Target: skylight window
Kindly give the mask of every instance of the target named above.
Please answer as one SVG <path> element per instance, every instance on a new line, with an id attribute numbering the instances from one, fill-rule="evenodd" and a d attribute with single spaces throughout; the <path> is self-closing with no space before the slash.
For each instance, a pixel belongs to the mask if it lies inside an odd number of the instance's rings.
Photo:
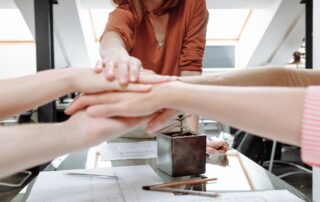
<path id="1" fill-rule="evenodd" d="M 209 20 L 207 30 L 207 34 L 206 38 L 209 40 L 238 40 L 244 27 L 245 27 L 247 19 L 250 17 L 251 10 L 247 9 L 209 9 Z"/>
<path id="2" fill-rule="evenodd" d="M 0 36 L 0 41 L 14 41 L 18 42 L 23 41 L 32 41 L 34 40 L 32 35 L 23 17 L 18 9 L 0 9 L 0 25 L 1 29 Z"/>
<path id="3" fill-rule="evenodd" d="M 251 10 L 249 9 L 209 9 L 209 20 L 207 30 L 207 37 L 206 35 L 207 40 L 238 40 L 244 27 L 245 27 L 247 21 L 250 16 Z M 99 38 L 103 32 L 105 28 L 106 23 L 108 19 L 108 14 L 114 9 L 94 9 L 89 11 L 92 19 L 93 28 L 94 28 L 95 35 Z"/>

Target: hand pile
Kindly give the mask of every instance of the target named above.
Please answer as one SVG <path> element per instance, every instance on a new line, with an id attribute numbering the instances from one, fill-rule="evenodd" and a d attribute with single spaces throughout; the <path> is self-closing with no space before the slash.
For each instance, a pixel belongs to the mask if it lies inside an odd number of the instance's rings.
<path id="1" fill-rule="evenodd" d="M 169 121 L 177 116 L 178 111 L 169 107 L 164 104 L 166 100 L 170 99 L 170 89 L 180 85 L 176 77 L 168 76 L 160 76 L 149 70 L 142 69 L 139 65 L 127 66 L 124 68 L 116 68 L 98 61 L 98 65 L 95 69 L 95 74 L 98 75 L 98 80 L 104 79 L 98 82 L 105 82 L 109 87 L 91 91 L 82 94 L 66 109 L 65 113 L 72 116 L 68 121 L 73 124 L 84 123 L 80 128 L 87 137 L 78 144 L 88 146 L 87 140 L 91 144 L 97 144 L 102 141 L 114 138 L 123 134 L 143 124 L 147 124 L 147 133 L 153 134 L 160 129 Z M 216 146 L 220 148 L 222 145 L 208 144 L 208 152 L 217 151 Z M 224 150 L 220 152 L 225 152 L 225 148 Z"/>

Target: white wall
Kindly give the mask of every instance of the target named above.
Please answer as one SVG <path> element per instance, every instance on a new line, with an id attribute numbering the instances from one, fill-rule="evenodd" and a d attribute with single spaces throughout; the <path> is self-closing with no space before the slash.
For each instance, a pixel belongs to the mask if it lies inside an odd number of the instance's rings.
<path id="1" fill-rule="evenodd" d="M 11 43 L 7 44 L 3 43 L 0 43 L 0 79 L 9 78 L 35 73 L 36 71 L 35 44 L 33 43 L 23 43 L 17 44 Z"/>

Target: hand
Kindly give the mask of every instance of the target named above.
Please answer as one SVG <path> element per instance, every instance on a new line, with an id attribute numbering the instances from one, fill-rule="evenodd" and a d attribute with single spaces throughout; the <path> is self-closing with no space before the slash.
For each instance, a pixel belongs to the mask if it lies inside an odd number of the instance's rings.
<path id="1" fill-rule="evenodd" d="M 128 59 L 118 62 L 114 59 L 111 58 L 100 60 L 97 63 L 95 70 L 98 73 L 104 72 L 105 77 L 109 81 L 119 80 L 120 85 L 125 86 L 130 83 L 151 84 L 158 84 L 170 81 L 174 81 L 178 78 L 174 76 L 163 76 L 155 74 L 152 70 L 143 69 L 141 66 L 141 62 L 137 59 L 133 57 L 129 57 Z"/>
<path id="2" fill-rule="evenodd" d="M 105 78 L 103 73 L 96 73 L 93 69 L 89 68 L 70 68 L 68 70 L 71 75 L 71 78 L 73 78 L 72 83 L 74 91 L 86 93 L 93 93 L 109 91 L 126 91 L 143 92 L 148 91 L 152 88 L 151 87 L 150 85 L 130 83 L 130 84 L 126 86 L 122 86 L 116 81 L 107 81 Z"/>
<path id="3" fill-rule="evenodd" d="M 71 115 L 82 109 L 87 107 L 87 112 L 90 116 L 95 117 L 108 117 L 119 116 L 132 117 L 145 116 L 150 115 L 159 110 L 160 103 L 163 98 L 159 98 L 162 96 L 151 92 L 147 93 L 134 93 L 126 92 L 128 93 L 113 92 L 108 93 L 86 94 L 81 96 L 72 103 L 65 111 L 66 114 Z"/>
<path id="4" fill-rule="evenodd" d="M 132 57 L 127 54 L 118 54 L 111 52 L 113 53 L 106 54 L 102 60 L 97 62 L 96 69 L 96 71 L 100 72 L 103 70 L 107 80 L 112 81 L 116 79 L 116 69 L 118 74 L 119 78 L 118 78 L 121 85 L 126 85 L 130 82 L 137 82 L 139 78 L 140 73 L 140 69 L 142 69 L 142 66 L 141 61 L 134 57 Z"/>
<path id="5" fill-rule="evenodd" d="M 87 107 L 87 112 L 90 116 L 95 117 L 111 117 L 115 116 L 134 117 L 150 115 L 164 108 L 166 108 L 165 105 L 169 105 L 170 100 L 175 98 L 175 93 L 170 91 L 183 84 L 179 82 L 171 82 L 153 86 L 151 91 L 143 93 L 131 93 L 129 92 L 125 93 L 115 92 L 109 93 L 89 94 L 81 96 L 77 99 L 66 109 L 65 114 L 71 115 L 82 109 Z M 150 131 L 153 131 L 159 128 L 168 118 L 173 117 L 177 113 L 173 110 L 166 110 L 161 115 L 161 112 L 157 118 L 157 116 L 153 117 L 153 121 L 151 121 L 149 127 Z M 168 95 L 170 95 L 170 99 L 168 99 Z"/>
<path id="6" fill-rule="evenodd" d="M 207 153 L 212 154 L 219 153 L 223 153 L 227 152 L 229 148 L 229 144 L 225 141 L 221 140 L 207 140 Z"/>
<path id="7" fill-rule="evenodd" d="M 66 140 L 66 143 L 71 143 L 70 147 L 76 150 L 89 147 L 101 143 L 101 142 L 115 138 L 139 126 L 144 124 L 151 119 L 150 117 L 130 118 L 93 118 L 89 116 L 84 111 L 80 111 L 75 114 L 68 120 L 62 124 L 67 127 L 66 135 L 70 135 L 69 140 Z"/>

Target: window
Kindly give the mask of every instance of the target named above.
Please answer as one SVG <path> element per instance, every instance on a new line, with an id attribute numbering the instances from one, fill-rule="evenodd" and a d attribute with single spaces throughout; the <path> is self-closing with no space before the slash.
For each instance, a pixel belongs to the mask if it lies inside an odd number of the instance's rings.
<path id="1" fill-rule="evenodd" d="M 251 10 L 247 9 L 209 9 L 209 15 L 210 13 L 209 20 L 207 30 L 207 40 L 238 40 L 241 34 L 241 33 L 245 26 L 247 21 L 250 16 Z"/>
<path id="2" fill-rule="evenodd" d="M 31 42 L 34 40 L 32 35 L 23 17 L 18 9 L 0 9 L 0 25 L 1 29 L 0 36 L 0 41 L 4 42 L 9 41 L 20 42 L 27 41 Z"/>
<path id="3" fill-rule="evenodd" d="M 209 15 L 210 13 L 209 20 L 207 30 L 207 40 L 238 40 L 245 25 L 247 21 L 250 16 L 251 10 L 249 9 L 209 9 Z M 91 16 L 94 32 L 96 37 L 99 38 L 103 32 L 108 18 L 108 14 L 114 9 L 94 9 L 89 11 Z"/>

